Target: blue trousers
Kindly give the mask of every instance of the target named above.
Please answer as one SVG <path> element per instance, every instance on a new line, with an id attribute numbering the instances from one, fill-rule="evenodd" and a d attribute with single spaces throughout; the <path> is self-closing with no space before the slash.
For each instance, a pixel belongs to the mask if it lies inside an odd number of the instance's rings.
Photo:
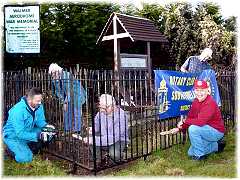
<path id="1" fill-rule="evenodd" d="M 191 156 L 201 156 L 205 155 L 218 151 L 218 145 L 217 141 L 221 139 L 223 137 L 224 133 L 220 132 L 212 127 L 208 125 L 201 126 L 191 125 L 188 129 L 191 145 L 188 151 L 188 155 Z"/>
<path id="2" fill-rule="evenodd" d="M 3 138 L 3 140 L 7 147 L 10 151 L 11 154 L 13 155 L 15 159 L 18 163 L 22 163 L 31 162 L 33 158 L 33 153 L 35 154 L 40 151 L 38 150 L 43 146 L 41 142 L 32 142 L 24 140 L 8 138 Z"/>
<path id="3" fill-rule="evenodd" d="M 78 107 L 80 108 L 71 108 L 71 107 L 69 104 L 68 107 L 67 111 L 64 111 L 64 127 L 65 131 L 70 131 L 68 130 L 75 131 L 79 131 L 77 132 L 81 131 L 81 106 Z"/>

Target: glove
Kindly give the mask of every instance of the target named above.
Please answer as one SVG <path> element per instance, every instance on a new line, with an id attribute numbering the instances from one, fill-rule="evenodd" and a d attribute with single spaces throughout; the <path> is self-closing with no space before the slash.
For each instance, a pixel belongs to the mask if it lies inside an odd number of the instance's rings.
<path id="1" fill-rule="evenodd" d="M 40 133 L 38 138 L 44 142 L 48 142 L 52 141 L 54 137 L 56 134 L 55 132 L 47 132 L 44 131 L 40 132 Z"/>
<path id="2" fill-rule="evenodd" d="M 56 137 L 56 130 L 54 126 L 49 124 L 47 124 L 47 125 L 43 127 L 41 133 L 39 135 L 39 139 L 43 141 L 44 142 L 50 142 L 54 137 L 55 135 Z"/>
<path id="3" fill-rule="evenodd" d="M 55 134 L 56 130 L 55 127 L 52 125 L 48 124 L 42 128 L 42 132 L 54 132 Z"/>

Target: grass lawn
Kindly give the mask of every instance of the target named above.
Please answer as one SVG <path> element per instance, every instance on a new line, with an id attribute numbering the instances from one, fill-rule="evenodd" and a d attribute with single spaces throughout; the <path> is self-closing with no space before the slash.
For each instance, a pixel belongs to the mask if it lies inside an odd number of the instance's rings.
<path id="1" fill-rule="evenodd" d="M 41 155 L 36 155 L 38 156 L 34 156 L 34 158 L 32 162 L 30 163 L 26 163 L 20 164 L 11 159 L 4 160 L 4 164 L 3 175 L 6 176 L 66 176 L 66 169 L 65 164 L 61 163 L 61 161 L 56 161 L 44 160 L 39 156 Z"/>
<path id="2" fill-rule="evenodd" d="M 190 176 L 220 177 L 237 177 L 235 146 L 236 148 L 235 133 L 230 133 L 225 136 L 227 143 L 223 153 L 217 154 L 211 154 L 206 160 L 200 161 L 195 161 L 190 159 L 187 155 L 187 151 L 189 147 L 189 142 L 185 145 L 176 145 L 166 150 L 157 151 L 152 155 L 148 157 L 146 161 L 140 159 L 130 166 L 119 171 L 114 171 L 108 175 L 115 176 Z"/>
<path id="3" fill-rule="evenodd" d="M 146 161 L 140 159 L 123 166 L 123 167 L 111 169 L 103 173 L 98 173 L 98 175 L 117 176 L 192 176 L 225 177 L 236 177 L 237 172 L 236 168 L 235 141 L 235 133 L 229 133 L 226 137 L 227 144 L 223 153 L 217 154 L 213 154 L 209 156 L 206 160 L 202 161 L 194 161 L 190 159 L 187 155 L 187 151 L 189 146 L 189 142 L 185 145 L 176 145 L 171 148 L 164 150 L 160 150 L 156 152 L 152 155 L 148 157 Z M 35 156 L 33 162 L 25 164 L 19 164 L 12 160 L 8 159 L 4 160 L 3 175 L 6 176 L 71 176 L 67 174 L 68 166 L 65 161 L 56 160 L 52 161 L 48 160 L 44 160 L 39 156 Z"/>

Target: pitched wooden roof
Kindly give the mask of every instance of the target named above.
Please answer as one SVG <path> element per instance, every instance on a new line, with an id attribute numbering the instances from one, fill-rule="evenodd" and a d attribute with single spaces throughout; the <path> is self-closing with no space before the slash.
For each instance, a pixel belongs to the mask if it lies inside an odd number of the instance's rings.
<path id="1" fill-rule="evenodd" d="M 158 31 L 154 24 L 151 20 L 144 18 L 133 16 L 126 15 L 117 13 L 112 13 L 102 32 L 97 41 L 97 45 L 101 40 L 102 42 L 103 37 L 107 34 L 109 27 L 112 23 L 112 20 L 114 16 L 117 16 L 117 19 L 119 23 L 126 32 L 127 34 L 128 32 L 130 36 L 129 38 L 133 41 L 138 41 L 138 40 L 142 41 L 159 42 L 164 43 L 168 43 L 168 41 L 166 37 Z"/>

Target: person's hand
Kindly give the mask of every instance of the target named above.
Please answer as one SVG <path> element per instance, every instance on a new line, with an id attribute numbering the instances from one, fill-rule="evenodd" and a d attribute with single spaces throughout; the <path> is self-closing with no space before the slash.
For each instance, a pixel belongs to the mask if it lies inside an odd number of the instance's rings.
<path id="1" fill-rule="evenodd" d="M 182 120 L 178 122 L 177 127 L 177 128 L 181 129 L 184 122 Z"/>
<path id="2" fill-rule="evenodd" d="M 63 108 L 64 111 L 67 111 L 68 107 L 67 103 L 64 103 Z"/>
<path id="3" fill-rule="evenodd" d="M 86 143 L 87 143 L 87 137 L 85 137 L 84 139 L 83 137 L 83 142 Z"/>
<path id="4" fill-rule="evenodd" d="M 179 132 L 179 128 L 172 128 L 174 129 L 170 129 L 171 134 L 175 134 Z"/>
<path id="5" fill-rule="evenodd" d="M 181 120 L 178 122 L 177 127 L 180 129 L 182 129 L 182 125 L 183 125 L 187 117 L 186 116 L 186 115 L 182 116 L 181 115 Z"/>
<path id="6" fill-rule="evenodd" d="M 92 127 L 88 127 L 88 132 L 90 136 L 92 133 Z"/>
<path id="7" fill-rule="evenodd" d="M 93 141 L 92 137 L 88 137 L 90 138 L 86 137 L 84 138 L 83 139 L 84 143 L 94 144 L 93 143 Z"/>
<path id="8" fill-rule="evenodd" d="M 40 132 L 38 139 L 39 139 L 44 142 L 48 142 L 52 141 L 52 140 L 56 134 L 57 133 L 51 132 L 47 132 L 44 131 Z"/>
<path id="9" fill-rule="evenodd" d="M 87 144 L 93 144 L 93 140 L 91 136 L 88 138 L 89 137 L 84 137 L 84 139 L 81 135 L 77 134 L 72 134 L 72 137 L 76 138 L 82 141 Z"/>
<path id="10" fill-rule="evenodd" d="M 188 72 L 185 68 L 181 67 L 180 70 L 182 72 L 187 73 Z"/>
<path id="11" fill-rule="evenodd" d="M 83 141 L 83 139 L 81 135 L 79 134 L 72 134 L 72 137 L 76 138 L 82 141 Z"/>

